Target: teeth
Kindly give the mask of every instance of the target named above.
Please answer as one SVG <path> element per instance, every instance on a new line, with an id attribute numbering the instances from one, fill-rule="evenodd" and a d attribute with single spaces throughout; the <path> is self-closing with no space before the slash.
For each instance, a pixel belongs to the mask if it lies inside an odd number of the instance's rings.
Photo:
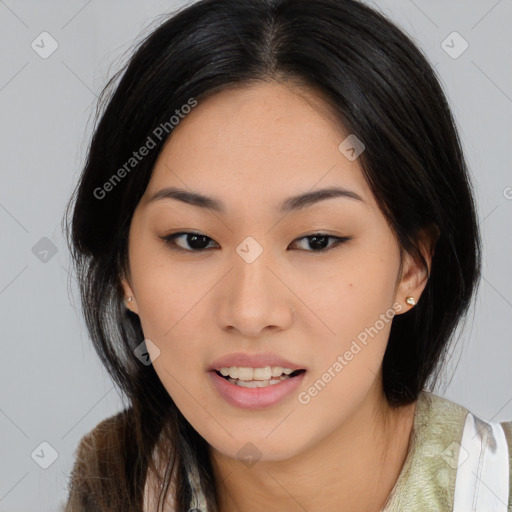
<path id="1" fill-rule="evenodd" d="M 251 388 L 255 388 L 266 387 L 270 385 L 276 384 L 291 377 L 285 375 L 281 375 L 280 377 L 276 378 L 272 378 L 268 380 L 257 380 L 245 381 L 237 379 L 228 378 L 228 381 L 233 384 L 237 385 L 241 387 Z"/>
<path id="2" fill-rule="evenodd" d="M 269 381 L 273 377 L 279 377 L 282 375 L 289 375 L 295 370 L 281 367 L 273 367 L 267 366 L 262 368 L 238 367 L 224 367 L 220 369 L 221 375 L 242 381 Z"/>
<path id="3" fill-rule="evenodd" d="M 241 380 L 246 381 L 253 380 L 254 373 L 254 369 L 253 368 L 239 367 L 237 368 L 236 368 L 238 372 L 238 379 Z"/>

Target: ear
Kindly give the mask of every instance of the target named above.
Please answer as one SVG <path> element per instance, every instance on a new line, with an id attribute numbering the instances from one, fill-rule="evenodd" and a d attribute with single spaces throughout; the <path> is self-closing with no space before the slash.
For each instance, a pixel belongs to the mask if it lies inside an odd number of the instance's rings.
<path id="1" fill-rule="evenodd" d="M 405 253 L 401 272 L 398 278 L 395 297 L 395 303 L 400 304 L 401 309 L 396 310 L 396 314 L 405 313 L 415 306 L 406 302 L 408 297 L 412 297 L 417 304 L 427 284 L 431 271 L 432 260 L 435 250 L 435 248 L 440 232 L 436 224 L 432 224 L 418 231 L 417 238 L 418 246 L 427 264 L 426 269 L 423 262 L 409 253 Z"/>
<path id="2" fill-rule="evenodd" d="M 138 308 L 135 293 L 132 286 L 130 282 L 130 278 L 123 274 L 121 278 L 121 284 L 124 296 L 124 302 L 127 308 L 134 313 L 138 314 Z M 133 300 L 128 300 L 131 296 Z"/>

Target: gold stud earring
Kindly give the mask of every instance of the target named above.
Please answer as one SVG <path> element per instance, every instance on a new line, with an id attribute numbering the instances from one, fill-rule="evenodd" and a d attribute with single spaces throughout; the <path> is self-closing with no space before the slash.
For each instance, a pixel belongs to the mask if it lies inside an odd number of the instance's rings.
<path id="1" fill-rule="evenodd" d="M 417 303 L 416 302 L 414 298 L 415 297 L 410 296 L 406 297 L 406 303 L 409 305 L 413 306 Z"/>

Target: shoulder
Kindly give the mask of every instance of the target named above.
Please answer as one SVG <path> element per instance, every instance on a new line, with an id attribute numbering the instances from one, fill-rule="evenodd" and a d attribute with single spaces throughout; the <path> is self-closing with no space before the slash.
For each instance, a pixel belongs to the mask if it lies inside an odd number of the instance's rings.
<path id="1" fill-rule="evenodd" d="M 444 398 L 430 394 L 430 400 L 435 404 L 434 409 L 444 417 L 440 425 L 444 424 L 451 433 L 449 437 L 444 437 L 444 444 L 450 443 L 444 454 L 445 462 L 453 466 L 455 477 L 453 495 L 455 510 L 491 510 L 507 512 L 512 509 L 512 421 L 495 422 L 484 420 L 468 409 Z"/>
<path id="2" fill-rule="evenodd" d="M 512 421 L 499 422 L 485 421 L 469 411 L 465 420 L 463 433 L 460 443 L 454 501 L 460 508 L 470 507 L 474 510 L 492 510 L 498 512 L 505 512 L 512 509 Z"/>
<path id="3" fill-rule="evenodd" d="M 109 502 L 105 490 L 116 474 L 118 478 L 124 474 L 125 459 L 122 455 L 127 442 L 127 433 L 132 415 L 132 409 L 125 409 L 103 420 L 81 438 L 75 451 L 75 458 L 68 482 L 68 500 L 66 505 L 65 512 L 83 512 L 108 510 Z"/>
<path id="4" fill-rule="evenodd" d="M 390 505 L 384 511 L 419 510 L 465 510 L 507 512 L 507 504 L 510 500 L 512 452 L 511 447 L 512 422 L 495 423 L 484 421 L 460 404 L 423 390 L 418 399 L 408 455 L 401 475 L 390 497 Z M 495 502 L 488 501 L 493 495 Z"/>
<path id="5" fill-rule="evenodd" d="M 131 413 L 131 409 L 125 409 L 103 420 L 99 423 L 89 432 L 82 437 L 79 442 L 76 451 L 75 465 L 78 465 L 77 469 L 83 469 L 93 467 L 110 459 L 109 452 L 113 452 L 123 444 L 127 428 L 130 421 Z"/>

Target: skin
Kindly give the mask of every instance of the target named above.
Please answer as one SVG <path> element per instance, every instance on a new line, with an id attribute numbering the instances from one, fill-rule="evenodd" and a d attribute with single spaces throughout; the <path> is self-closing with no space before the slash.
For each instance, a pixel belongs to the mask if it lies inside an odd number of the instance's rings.
<path id="1" fill-rule="evenodd" d="M 144 334 L 161 350 L 153 362 L 156 373 L 185 417 L 210 444 L 221 512 L 277 510 L 319 512 L 324 510 L 379 512 L 394 485 L 406 458 L 416 403 L 395 410 L 389 407 L 383 395 L 381 365 L 392 322 L 388 322 L 364 347 L 308 404 L 298 402 L 298 394 L 308 389 L 348 349 L 361 331 L 375 324 L 380 315 L 393 308 L 398 315 L 412 308 L 404 301 L 409 294 L 418 300 L 427 282 L 428 271 L 406 254 L 400 273 L 400 248 L 363 176 L 358 159 L 350 162 L 337 148 L 348 134 L 330 114 L 315 92 L 270 82 L 219 92 L 201 102 L 178 125 L 159 156 L 147 188 L 133 216 L 129 234 L 129 271 L 122 281 L 125 294 L 136 298 L 126 305 L 140 317 Z M 210 383 L 206 367 L 218 357 L 231 352 L 267 352 L 274 352 L 308 369 L 300 389 L 275 406 L 256 411 L 237 408 L 225 402 Z M 275 208 L 287 197 L 333 185 L 356 191 L 365 202 L 344 198 L 330 198 L 301 211 L 278 215 Z M 148 202 L 150 195 L 170 185 L 217 197 L 227 205 L 223 214 L 170 199 Z M 196 231 L 210 238 L 206 251 L 194 253 L 185 235 L 174 242 L 192 252 L 178 253 L 160 237 L 181 231 Z M 354 238 L 322 253 L 302 237 L 320 232 Z M 250 235 L 264 248 L 261 256 L 248 264 L 235 250 Z M 262 457 L 250 467 L 236 455 L 248 441 L 257 447 Z M 422 237 L 422 251 L 430 267 L 433 240 Z"/>

